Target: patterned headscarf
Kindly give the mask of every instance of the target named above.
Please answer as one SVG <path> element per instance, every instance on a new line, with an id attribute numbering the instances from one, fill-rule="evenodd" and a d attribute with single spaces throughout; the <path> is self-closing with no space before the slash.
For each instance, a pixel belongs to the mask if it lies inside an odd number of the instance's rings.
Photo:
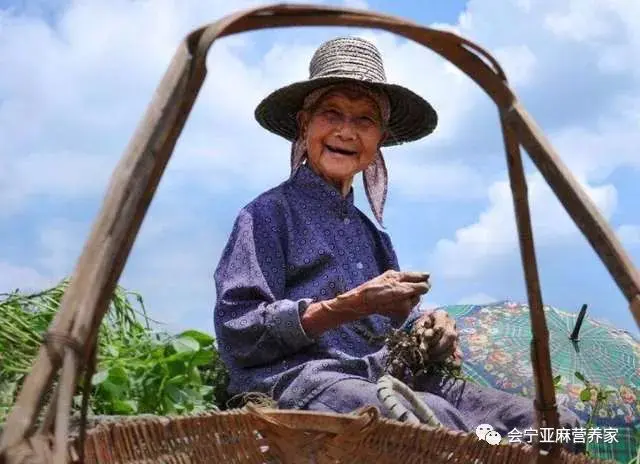
<path id="1" fill-rule="evenodd" d="M 380 148 L 373 161 L 363 172 L 363 181 L 366 194 L 373 213 L 379 224 L 383 227 L 383 212 L 387 194 L 388 182 L 388 175 L 385 163 Z M 303 102 L 302 109 L 306 110 L 314 106 L 320 98 L 336 88 L 354 90 L 364 94 L 376 102 L 380 110 L 384 126 L 388 123 L 390 116 L 390 105 L 388 97 L 383 92 L 379 92 L 369 87 L 354 83 L 340 83 L 319 88 L 309 93 Z M 306 141 L 300 133 L 297 139 L 293 142 L 291 152 L 291 175 L 295 174 L 307 157 L 307 150 Z"/>

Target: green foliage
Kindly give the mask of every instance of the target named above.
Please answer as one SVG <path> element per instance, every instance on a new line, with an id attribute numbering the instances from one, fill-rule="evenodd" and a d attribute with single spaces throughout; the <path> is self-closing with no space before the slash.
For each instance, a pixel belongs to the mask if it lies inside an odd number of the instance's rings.
<path id="1" fill-rule="evenodd" d="M 615 394 L 617 392 L 612 389 L 606 389 L 590 381 L 580 372 L 576 371 L 574 374 L 576 378 L 582 382 L 584 387 L 580 392 L 579 399 L 586 404 L 592 404 L 592 408 L 587 422 L 585 425 L 587 435 L 592 427 L 596 426 L 594 421 L 600 409 L 608 400 L 610 396 Z M 591 444 L 588 442 L 586 453 L 588 456 L 592 456 Z M 635 458 L 628 464 L 631 464 L 637 459 Z M 640 446 L 637 451 L 640 455 Z"/>
<path id="2" fill-rule="evenodd" d="M 191 413 L 220 408 L 226 400 L 227 373 L 218 355 L 213 336 L 196 330 L 189 330 L 174 336 L 164 333 L 155 333 L 150 327 L 142 297 L 138 294 L 118 287 L 114 293 L 109 310 L 100 328 L 97 366 L 91 382 L 90 401 L 90 413 L 98 415 L 121 415 L 152 414 L 165 415 Z M 63 280 L 58 286 L 40 293 L 28 295 L 17 291 L 6 295 L 0 301 L 0 421 L 1 424 L 10 410 L 18 390 L 28 372 L 42 342 L 42 338 L 58 308 L 68 282 Z M 79 410 L 83 391 L 79 384 L 73 407 Z"/>

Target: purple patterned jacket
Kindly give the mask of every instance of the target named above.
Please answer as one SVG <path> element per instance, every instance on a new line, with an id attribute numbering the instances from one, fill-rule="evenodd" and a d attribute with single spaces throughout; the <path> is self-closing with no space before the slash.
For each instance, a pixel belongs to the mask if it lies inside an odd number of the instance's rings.
<path id="1" fill-rule="evenodd" d="M 317 395 L 337 381 L 349 377 L 376 381 L 384 372 L 384 349 L 381 341 L 371 341 L 370 337 L 383 335 L 394 326 L 389 317 L 374 315 L 327 331 L 316 339 L 310 338 L 301 327 L 301 313 L 310 302 L 328 299 L 357 286 L 389 269 L 398 269 L 397 258 L 388 235 L 376 227 L 353 203 L 353 189 L 346 199 L 304 164 L 290 179 L 259 196 L 240 211 L 215 273 L 217 300 L 214 315 L 215 330 L 220 354 L 230 373 L 230 394 L 259 390 L 277 400 L 281 408 L 302 408 Z M 411 323 L 419 314 L 417 306 L 405 324 Z"/>

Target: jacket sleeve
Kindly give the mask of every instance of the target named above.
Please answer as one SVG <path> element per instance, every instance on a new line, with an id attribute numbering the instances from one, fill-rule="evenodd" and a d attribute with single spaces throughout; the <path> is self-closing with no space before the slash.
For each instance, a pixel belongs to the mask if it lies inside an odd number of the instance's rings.
<path id="1" fill-rule="evenodd" d="M 226 363 L 241 367 L 251 367 L 273 363 L 316 342 L 302 329 L 300 313 L 312 299 L 291 300 L 284 298 L 286 277 L 286 257 L 283 245 L 286 241 L 286 224 L 272 204 L 271 208 L 245 208 L 240 212 L 215 273 L 216 293 L 216 304 L 214 312 L 215 329 L 221 355 Z"/>

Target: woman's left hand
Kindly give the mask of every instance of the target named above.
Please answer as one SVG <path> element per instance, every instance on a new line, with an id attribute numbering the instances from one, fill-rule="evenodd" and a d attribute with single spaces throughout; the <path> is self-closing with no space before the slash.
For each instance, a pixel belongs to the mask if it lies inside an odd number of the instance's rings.
<path id="1" fill-rule="evenodd" d="M 429 359 L 435 361 L 443 361 L 449 358 L 453 358 L 455 364 L 458 365 L 462 362 L 462 353 L 459 347 L 459 339 L 455 321 L 445 310 L 436 310 L 425 314 L 416 321 L 414 325 L 420 325 L 426 321 L 434 330 L 436 339 L 431 344 L 429 350 Z"/>

